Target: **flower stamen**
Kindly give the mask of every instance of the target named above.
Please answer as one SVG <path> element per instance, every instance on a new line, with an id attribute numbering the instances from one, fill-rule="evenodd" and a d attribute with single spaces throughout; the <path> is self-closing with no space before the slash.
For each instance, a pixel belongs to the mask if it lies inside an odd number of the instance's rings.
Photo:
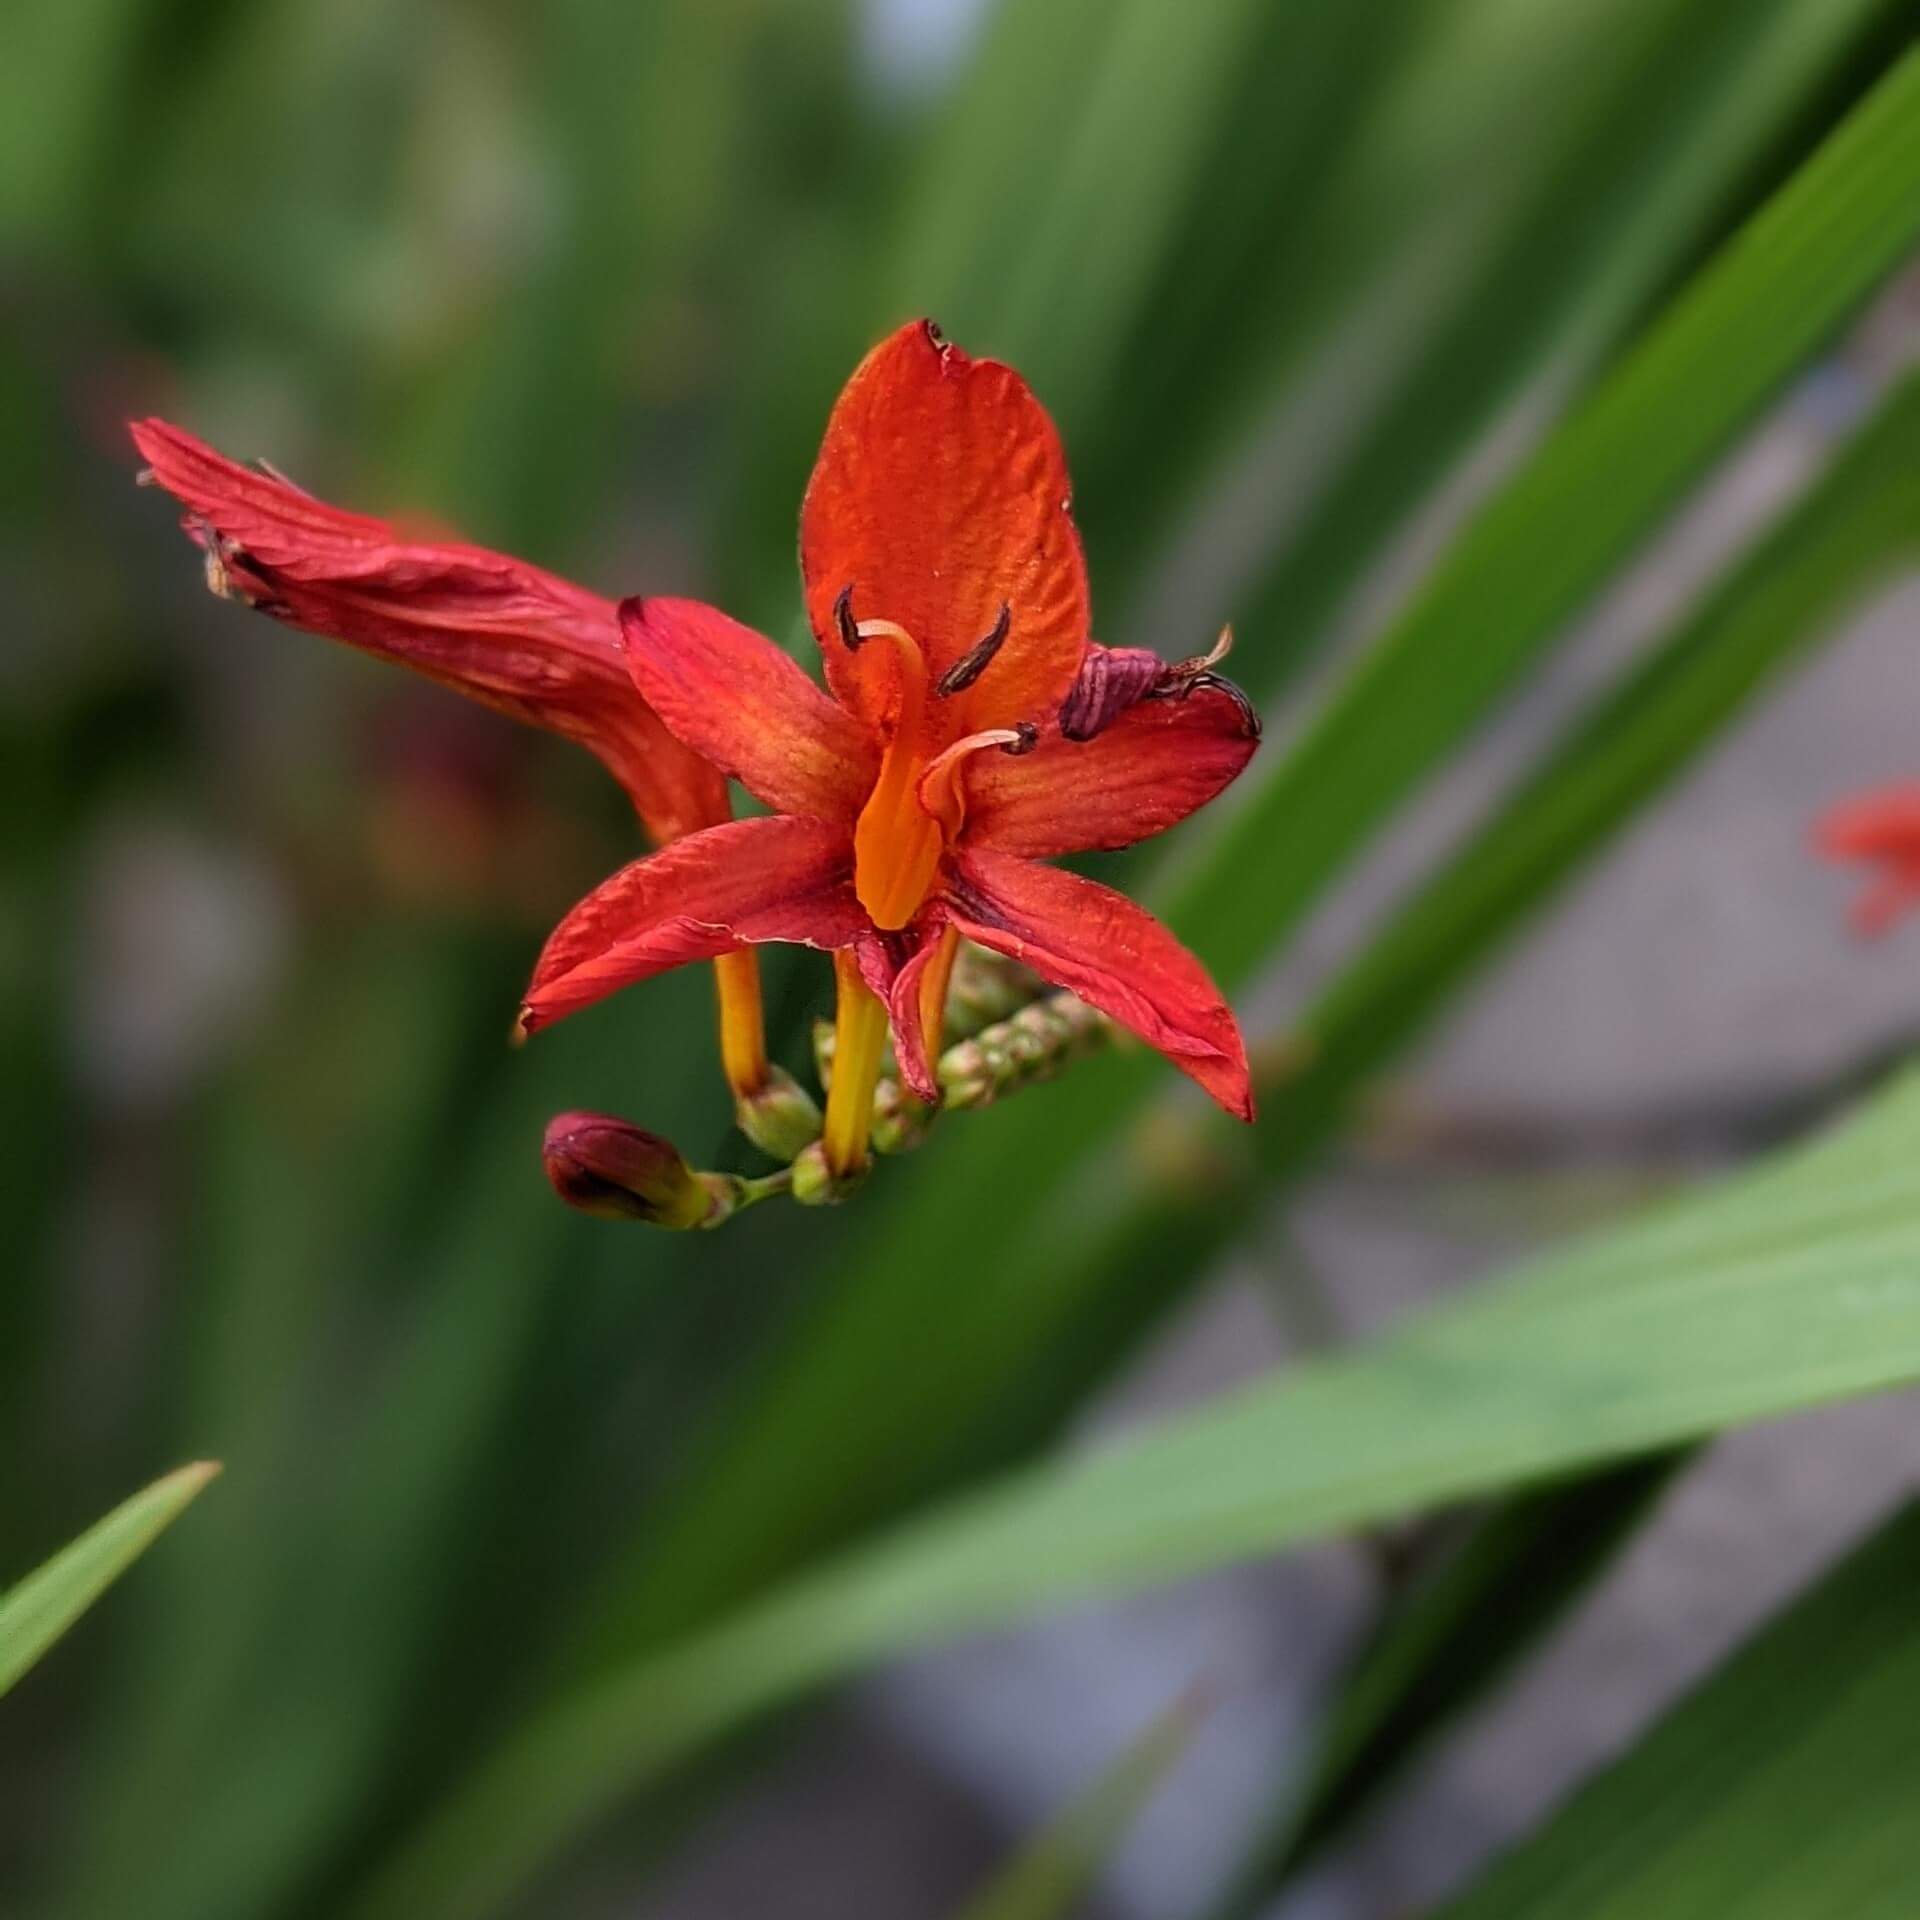
<path id="1" fill-rule="evenodd" d="M 906 926 L 920 906 L 933 880 L 942 847 L 940 828 L 917 803 L 916 786 L 924 760 L 928 687 L 925 655 L 911 633 L 893 621 L 874 619 L 853 625 L 857 645 L 882 638 L 894 643 L 899 670 L 897 702 L 879 774 L 855 827 L 855 891 L 877 928 L 890 932 Z"/>
<path id="2" fill-rule="evenodd" d="M 1004 643 L 1010 630 L 1011 616 L 1010 603 L 1004 601 L 993 629 L 940 675 L 934 690 L 937 697 L 949 697 L 971 686 L 991 662 Z"/>
<path id="3" fill-rule="evenodd" d="M 921 807 L 938 822 L 949 843 L 958 835 L 965 816 L 965 798 L 960 769 L 970 755 L 996 746 L 1013 757 L 1032 751 L 1038 742 L 1038 728 L 1026 721 L 1014 728 L 992 728 L 963 737 L 934 758 L 920 775 L 915 791 Z"/>
<path id="4" fill-rule="evenodd" d="M 833 1076 L 829 1091 L 821 1144 L 829 1171 L 836 1177 L 849 1177 L 864 1169 L 868 1161 L 875 1089 L 888 1036 L 888 1009 L 864 983 L 857 960 L 849 951 L 835 952 L 834 963 L 838 995 Z"/>

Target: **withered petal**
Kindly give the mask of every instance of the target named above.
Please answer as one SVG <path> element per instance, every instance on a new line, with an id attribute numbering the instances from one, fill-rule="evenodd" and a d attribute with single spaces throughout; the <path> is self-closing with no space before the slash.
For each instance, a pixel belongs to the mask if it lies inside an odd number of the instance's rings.
<path id="1" fill-rule="evenodd" d="M 209 554 L 210 572 L 221 585 L 275 618 L 408 667 L 512 717 L 568 737 L 595 753 L 627 791 L 650 834 L 661 843 L 730 817 L 724 776 L 673 736 L 640 695 L 625 670 L 614 603 L 525 562 L 464 543 L 409 540 L 388 522 L 333 507 L 276 476 L 230 460 L 175 426 L 150 418 L 130 424 L 132 436 L 156 480 L 185 507 L 184 527 Z"/>

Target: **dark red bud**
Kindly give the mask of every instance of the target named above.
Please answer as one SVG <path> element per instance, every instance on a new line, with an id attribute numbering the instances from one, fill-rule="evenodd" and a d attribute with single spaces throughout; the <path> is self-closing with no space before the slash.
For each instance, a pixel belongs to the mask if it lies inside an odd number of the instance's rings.
<path id="1" fill-rule="evenodd" d="M 707 1226 L 726 1200 L 707 1179 L 693 1171 L 670 1142 L 616 1116 L 571 1111 L 555 1117 L 547 1127 L 543 1147 L 544 1168 L 556 1192 L 569 1206 L 605 1218 L 632 1219 L 675 1230 Z"/>

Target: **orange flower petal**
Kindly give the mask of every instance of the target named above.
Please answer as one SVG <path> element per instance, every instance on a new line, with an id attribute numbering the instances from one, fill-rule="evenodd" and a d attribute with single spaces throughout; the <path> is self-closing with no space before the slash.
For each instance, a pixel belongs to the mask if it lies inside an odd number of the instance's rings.
<path id="1" fill-rule="evenodd" d="M 1253 1099 L 1244 1045 L 1234 1016 L 1201 964 L 1162 924 L 1122 895 L 1079 876 L 982 847 L 963 847 L 954 857 L 943 904 L 961 935 L 1021 961 L 1047 979 L 1072 991 L 1138 1035 L 1199 1083 L 1228 1112 L 1246 1121 L 1253 1117 Z"/>
<path id="2" fill-rule="evenodd" d="M 629 670 L 640 693 L 681 741 L 737 779 L 762 802 L 782 812 L 850 822 L 857 815 L 877 777 L 878 755 L 871 735 L 773 642 L 714 608 L 691 600 L 650 597 L 627 599 L 620 607 L 620 626 Z"/>
<path id="3" fill-rule="evenodd" d="M 404 665 L 502 712 L 573 739 L 597 755 L 627 791 L 651 836 L 663 842 L 730 817 L 724 777 L 671 734 L 634 688 L 620 650 L 613 603 L 523 562 L 465 544 L 408 541 L 386 522 L 333 507 L 271 475 L 241 466 L 164 421 L 133 422 L 130 432 L 157 481 L 186 507 L 185 528 L 207 551 L 210 582 L 283 621 Z"/>
<path id="4" fill-rule="evenodd" d="M 1039 746 L 1026 754 L 983 753 L 970 757 L 965 769 L 965 838 L 1013 854 L 1036 857 L 1127 847 L 1173 827 L 1216 796 L 1240 773 L 1260 743 L 1238 702 L 1214 688 L 1201 688 L 1181 699 L 1150 700 L 1134 706 L 1091 740 L 1071 742 L 1054 729 L 1043 734 Z"/>
<path id="5" fill-rule="evenodd" d="M 1009 629 L 996 655 L 967 689 L 934 704 L 942 738 L 1051 716 L 1071 686 L 1089 633 L 1089 597 L 1064 456 L 1053 423 L 1018 374 L 998 362 L 974 359 L 942 341 L 930 322 L 913 322 L 879 343 L 854 373 L 834 407 L 801 511 L 801 552 L 807 607 L 836 697 L 877 727 L 888 719 L 898 669 L 892 647 L 870 644 L 850 653 L 839 634 L 834 602 L 850 587 L 853 619 L 894 621 L 918 641 L 935 682 L 995 630 L 1006 607 Z"/>
<path id="6" fill-rule="evenodd" d="M 852 847 L 844 825 L 786 815 L 730 822 L 699 832 L 626 867 L 581 901 L 556 928 L 541 955 L 522 1006 L 520 1030 L 529 1034 L 626 986 L 690 961 L 712 958 L 746 945 L 778 940 L 830 950 L 850 945 L 868 927 L 851 887 Z"/>

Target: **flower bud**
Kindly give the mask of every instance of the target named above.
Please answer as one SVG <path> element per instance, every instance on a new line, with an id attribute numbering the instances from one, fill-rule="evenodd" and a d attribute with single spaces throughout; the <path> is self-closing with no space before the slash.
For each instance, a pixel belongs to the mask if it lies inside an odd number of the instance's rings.
<path id="1" fill-rule="evenodd" d="M 638 1220 L 674 1230 L 710 1227 L 726 1219 L 738 1205 L 740 1182 L 727 1175 L 699 1173 L 689 1167 L 672 1143 L 619 1117 L 586 1112 L 568 1112 L 555 1117 L 547 1126 L 542 1157 L 551 1185 L 567 1205 L 603 1218 Z"/>
<path id="2" fill-rule="evenodd" d="M 807 1147 L 795 1160 L 792 1167 L 791 1194 L 796 1203 L 811 1206 L 834 1205 L 844 1200 L 864 1181 L 868 1169 L 864 1166 L 850 1173 L 835 1173 L 827 1158 L 824 1145 L 816 1141 Z"/>
<path id="3" fill-rule="evenodd" d="M 736 1095 L 735 1122 L 752 1143 L 781 1163 L 791 1162 L 805 1147 L 821 1135 L 822 1117 L 817 1103 L 793 1077 L 777 1065 L 768 1067 L 763 1084 L 756 1091 Z"/>

